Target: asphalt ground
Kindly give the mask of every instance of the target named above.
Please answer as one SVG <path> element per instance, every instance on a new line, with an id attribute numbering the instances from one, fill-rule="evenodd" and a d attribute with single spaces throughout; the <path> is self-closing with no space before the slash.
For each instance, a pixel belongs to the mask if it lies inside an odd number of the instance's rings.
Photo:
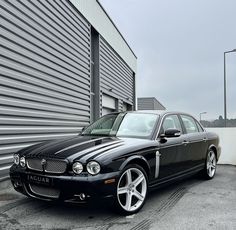
<path id="1" fill-rule="evenodd" d="M 213 180 L 206 181 L 196 176 L 154 191 L 150 193 L 145 205 L 139 213 L 134 215 L 124 217 L 112 212 L 107 202 L 103 201 L 97 203 L 85 204 L 50 203 L 26 197 L 14 191 L 11 187 L 0 191 L 0 230 L 24 229 L 31 230 L 52 230 L 98 229 L 127 230 L 125 229 L 140 230 L 156 229 L 165 230 L 181 230 L 190 229 L 203 230 L 207 229 L 228 230 L 236 230 L 236 166 L 218 165 L 216 176 Z"/>

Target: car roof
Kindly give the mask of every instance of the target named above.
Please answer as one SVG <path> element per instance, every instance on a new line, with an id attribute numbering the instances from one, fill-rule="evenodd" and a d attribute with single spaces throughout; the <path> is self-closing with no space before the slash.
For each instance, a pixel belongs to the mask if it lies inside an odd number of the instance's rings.
<path id="1" fill-rule="evenodd" d="M 133 112 L 138 113 L 145 113 L 156 114 L 161 115 L 167 113 L 167 111 L 165 110 L 135 110 L 137 111 L 133 111 Z M 132 111 L 126 111 L 128 112 L 132 112 Z"/>
<path id="2" fill-rule="evenodd" d="M 164 110 L 137 110 L 135 111 L 126 111 L 124 112 L 137 113 L 144 113 L 155 114 L 160 115 L 171 114 L 175 113 L 173 114 L 187 114 L 183 112 L 172 111 Z"/>
<path id="3" fill-rule="evenodd" d="M 136 111 L 131 111 L 115 112 L 110 113 L 112 114 L 127 113 L 140 113 L 155 114 L 160 115 L 158 116 L 163 116 L 169 114 L 179 114 L 188 115 L 192 117 L 194 117 L 190 114 L 185 112 L 177 111 L 161 110 L 134 110 Z"/>

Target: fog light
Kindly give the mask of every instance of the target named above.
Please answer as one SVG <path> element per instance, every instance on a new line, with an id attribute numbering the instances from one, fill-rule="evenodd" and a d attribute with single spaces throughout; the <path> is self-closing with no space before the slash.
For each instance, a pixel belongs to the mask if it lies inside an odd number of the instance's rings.
<path id="1" fill-rule="evenodd" d="M 82 201 L 86 199 L 86 195 L 83 193 L 79 193 L 81 194 L 75 194 L 74 196 L 76 200 L 80 199 L 78 200 Z"/>
<path id="2" fill-rule="evenodd" d="M 80 199 L 83 200 L 85 200 L 86 196 L 84 193 L 81 193 L 80 195 Z"/>

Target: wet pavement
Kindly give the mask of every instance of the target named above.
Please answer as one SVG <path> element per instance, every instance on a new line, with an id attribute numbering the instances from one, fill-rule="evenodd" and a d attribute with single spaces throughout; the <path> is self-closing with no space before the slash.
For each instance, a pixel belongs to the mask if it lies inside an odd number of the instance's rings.
<path id="1" fill-rule="evenodd" d="M 156 190 L 150 193 L 145 205 L 141 211 L 137 214 L 129 216 L 120 216 L 112 212 L 108 203 L 104 202 L 88 204 L 50 203 L 26 197 L 14 191 L 11 187 L 0 191 L 0 230 L 22 229 L 33 230 L 47 230 L 51 229 L 55 230 L 98 229 L 124 230 L 129 229 L 136 230 L 159 229 L 169 230 L 200 229 L 215 229 L 219 230 L 228 229 L 236 230 L 236 167 L 219 165 L 214 180 L 206 181 L 198 177 L 193 177 L 178 183 L 170 185 L 164 188 Z"/>

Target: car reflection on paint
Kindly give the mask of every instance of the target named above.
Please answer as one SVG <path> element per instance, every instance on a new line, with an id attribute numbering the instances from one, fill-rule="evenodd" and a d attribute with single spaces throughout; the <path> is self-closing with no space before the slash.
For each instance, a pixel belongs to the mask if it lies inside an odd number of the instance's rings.
<path id="1" fill-rule="evenodd" d="M 15 190 L 28 196 L 46 200 L 65 200 L 74 201 L 78 199 L 82 200 L 110 198 L 117 210 L 124 214 L 130 214 L 138 212 L 144 204 L 150 188 L 156 188 L 160 186 L 200 172 L 207 179 L 212 179 L 216 171 L 216 164 L 220 155 L 219 139 L 216 134 L 205 131 L 199 122 L 190 115 L 178 112 L 142 111 L 134 111 L 132 112 L 112 113 L 102 117 L 86 128 L 81 134 L 76 137 L 44 142 L 25 148 L 14 154 L 14 163 L 10 169 L 10 177 Z"/>

